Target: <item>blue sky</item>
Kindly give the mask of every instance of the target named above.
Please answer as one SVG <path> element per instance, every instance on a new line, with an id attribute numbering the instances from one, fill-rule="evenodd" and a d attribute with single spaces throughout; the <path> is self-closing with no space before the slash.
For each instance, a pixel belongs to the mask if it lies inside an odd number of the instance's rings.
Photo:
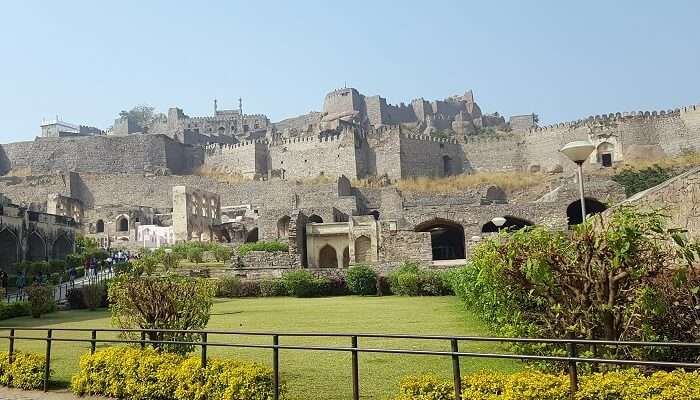
<path id="1" fill-rule="evenodd" d="M 107 128 L 120 110 L 147 103 L 162 111 L 177 105 L 190 115 L 209 115 L 214 97 L 222 108 L 236 107 L 238 96 L 243 97 L 245 113 L 265 113 L 274 121 L 321 108 L 324 93 L 347 84 L 368 95 L 381 94 L 392 103 L 407 102 L 414 98 L 438 99 L 472 88 L 483 111 L 509 115 L 536 112 L 545 124 L 616 111 L 666 109 L 700 102 L 700 2 L 696 1 L 434 1 L 219 1 L 178 2 L 174 1 L 67 1 L 5 1 L 0 19 L 0 143 L 33 138 L 38 133 L 40 120 L 58 115 L 64 120 Z"/>

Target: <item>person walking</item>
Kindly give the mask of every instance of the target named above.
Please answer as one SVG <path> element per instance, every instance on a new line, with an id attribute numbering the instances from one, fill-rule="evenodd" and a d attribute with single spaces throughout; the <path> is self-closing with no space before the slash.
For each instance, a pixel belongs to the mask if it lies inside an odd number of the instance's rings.
<path id="1" fill-rule="evenodd" d="M 16 278 L 17 296 L 23 295 L 23 290 L 25 286 L 26 283 L 24 273 L 23 271 L 19 271 L 17 274 Z"/>
<path id="2" fill-rule="evenodd" d="M 4 295 L 8 294 L 7 293 L 8 285 L 8 275 L 3 269 L 1 273 L 0 271 L 0 284 L 2 288 L 3 294 Z"/>
<path id="3" fill-rule="evenodd" d="M 69 278 L 71 286 L 72 287 L 76 286 L 75 285 L 75 280 L 77 277 L 77 271 L 75 267 L 74 266 L 71 266 L 70 270 L 69 268 Z"/>

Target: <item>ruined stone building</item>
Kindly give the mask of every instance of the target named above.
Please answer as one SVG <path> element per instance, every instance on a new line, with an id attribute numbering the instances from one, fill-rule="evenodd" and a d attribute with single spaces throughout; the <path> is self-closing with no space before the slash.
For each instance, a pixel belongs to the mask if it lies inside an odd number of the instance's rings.
<path id="1" fill-rule="evenodd" d="M 464 264 L 474 244 L 499 229 L 490 221 L 495 217 L 506 217 L 506 228 L 539 223 L 558 230 L 581 221 L 576 184 L 572 179 L 574 165 L 557 151 L 568 141 L 587 139 L 597 145 L 585 169 L 603 169 L 628 160 L 662 158 L 697 150 L 700 145 L 700 104 L 662 112 L 616 113 L 538 128 L 536 114 L 513 116 L 508 121 L 496 114 L 483 114 L 471 92 L 438 101 L 413 100 L 408 104 L 390 105 L 380 96 L 365 96 L 350 87 L 327 94 L 322 111 L 272 124 L 264 115 L 246 115 L 240 110 L 215 110 L 212 117 L 189 117 L 175 107 L 144 130 L 116 124 L 111 134 L 69 137 L 50 135 L 30 141 L 0 145 L 0 192 L 18 205 L 10 207 L 14 229 L 4 228 L 10 220 L 6 213 L 0 225 L 0 250 L 17 260 L 63 253 L 63 236 L 70 242 L 75 230 L 96 238 L 103 246 L 155 247 L 184 240 L 222 241 L 229 244 L 277 239 L 289 243 L 289 252 L 251 253 L 231 262 L 239 275 L 279 274 L 291 268 L 334 269 L 361 262 L 388 269 L 407 259 L 438 268 Z M 517 171 L 548 174 L 548 187 L 513 199 L 501 188 L 488 185 L 456 193 L 403 192 L 390 183 L 414 177 L 442 177 L 483 171 Z M 588 211 L 600 212 L 624 199 L 622 187 L 609 181 L 586 181 Z M 376 188 L 361 187 L 354 179 L 381 177 L 390 185 Z M 321 183 L 303 183 L 323 175 Z M 46 243 L 37 250 L 30 243 Z"/>

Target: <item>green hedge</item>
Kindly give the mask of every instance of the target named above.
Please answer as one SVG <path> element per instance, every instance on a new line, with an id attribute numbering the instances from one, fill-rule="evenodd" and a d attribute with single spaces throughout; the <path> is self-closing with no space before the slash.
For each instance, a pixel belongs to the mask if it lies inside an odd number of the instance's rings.
<path id="1" fill-rule="evenodd" d="M 272 252 L 280 251 L 287 252 L 289 249 L 287 243 L 276 241 L 271 241 L 267 242 L 261 241 L 260 242 L 246 243 L 239 246 L 237 250 L 239 255 L 243 256 L 253 251 L 257 251 Z"/>
<path id="2" fill-rule="evenodd" d="M 415 296 L 439 296 L 453 294 L 447 278 L 447 272 L 440 272 L 423 269 L 417 265 L 409 262 L 405 262 L 395 271 L 389 274 L 388 279 L 391 292 L 396 295 Z"/>
<path id="3" fill-rule="evenodd" d="M 23 301 L 18 301 L 10 303 L 0 302 L 0 320 L 3 320 L 22 316 L 26 316 L 30 315 L 31 311 L 31 307 L 29 302 Z"/>
<path id="4" fill-rule="evenodd" d="M 635 369 L 630 369 L 589 375 L 580 377 L 579 388 L 575 396 L 575 400 L 700 400 L 700 373 L 679 371 L 669 372 L 657 372 L 651 375 L 645 375 Z M 462 400 L 569 400 L 569 379 L 567 375 L 555 375 L 532 371 L 512 374 L 483 372 L 466 375 L 462 380 Z M 401 383 L 399 393 L 393 400 L 454 400 L 453 381 L 433 376 L 406 377 Z"/>
<path id="5" fill-rule="evenodd" d="M 37 354 L 17 352 L 13 353 L 13 363 L 9 362 L 8 352 L 0 352 L 0 385 L 13 387 L 26 390 L 38 389 L 43 386 L 43 382 L 45 365 L 45 356 Z"/>
<path id="6" fill-rule="evenodd" d="M 350 267 L 347 273 L 346 278 L 348 288 L 353 294 L 360 295 L 377 295 L 377 273 L 367 265 L 355 265 Z"/>
<path id="7" fill-rule="evenodd" d="M 154 399 L 171 399 L 175 400 L 212 399 L 265 400 L 272 398 L 272 370 L 255 364 L 230 360 L 208 359 L 206 370 L 201 368 L 199 357 L 185 357 L 170 353 L 161 352 L 151 349 L 140 349 L 132 347 L 111 347 L 81 357 L 79 373 L 72 378 L 71 389 L 77 395 L 98 395 L 139 400 Z"/>

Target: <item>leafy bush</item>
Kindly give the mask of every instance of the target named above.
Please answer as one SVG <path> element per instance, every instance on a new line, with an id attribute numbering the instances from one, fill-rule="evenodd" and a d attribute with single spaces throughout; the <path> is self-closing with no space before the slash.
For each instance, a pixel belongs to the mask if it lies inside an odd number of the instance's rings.
<path id="1" fill-rule="evenodd" d="M 184 258 L 177 253 L 173 251 L 174 252 L 164 252 L 159 258 L 161 263 L 164 267 L 166 271 L 170 271 L 178 268 L 181 260 Z"/>
<path id="2" fill-rule="evenodd" d="M 55 302 L 53 290 L 53 287 L 48 285 L 39 285 L 33 284 L 25 289 L 26 293 L 27 293 L 32 317 L 36 318 L 40 318 L 41 315 L 54 311 L 55 307 Z"/>
<path id="3" fill-rule="evenodd" d="M 657 372 L 651 375 L 645 375 L 634 369 L 592 374 L 580 377 L 579 389 L 574 396 L 575 400 L 657 400 L 696 399 L 700 398 L 700 373 L 679 371 L 669 372 Z M 462 399 L 477 400 L 569 400 L 569 378 L 565 375 L 556 375 L 533 371 L 512 374 L 481 372 L 467 375 L 462 378 Z M 434 376 L 430 376 L 408 377 L 402 380 L 398 395 L 393 400 L 454 400 L 453 382 Z"/>
<path id="4" fill-rule="evenodd" d="M 220 297 L 229 298 L 239 297 L 240 290 L 241 286 L 241 280 L 236 277 L 224 277 L 217 282 L 216 297 Z"/>
<path id="5" fill-rule="evenodd" d="M 203 261 L 203 258 L 204 250 L 198 247 L 192 247 L 187 250 L 187 259 L 191 262 L 199 264 Z"/>
<path id="6" fill-rule="evenodd" d="M 377 292 L 377 273 L 367 265 L 356 265 L 349 268 L 346 277 L 347 286 L 353 294 L 362 295 L 375 295 Z"/>
<path id="7" fill-rule="evenodd" d="M 697 245 L 688 243 L 679 232 L 665 230 L 663 217 L 657 212 L 643 212 L 627 207 L 618 208 L 604 220 L 599 217 L 590 218 L 569 233 L 555 232 L 543 227 L 533 227 L 499 236 L 483 242 L 473 250 L 470 265 L 452 274 L 452 287 L 470 309 L 486 321 L 501 335 L 562 338 L 571 335 L 588 338 L 614 340 L 668 340 L 697 341 L 700 334 L 700 321 L 696 307 L 700 302 L 698 291 L 700 281 L 689 266 L 697 259 Z M 621 348 L 616 357 L 664 358 L 661 351 L 640 347 L 632 352 Z M 694 359 L 699 353 L 692 349 L 665 354 L 666 359 Z M 542 352 L 542 346 L 521 346 L 521 351 Z M 616 350 L 605 348 L 603 352 Z"/>
<path id="8" fill-rule="evenodd" d="M 289 295 L 296 297 L 313 297 L 320 296 L 326 292 L 330 285 L 330 280 L 326 278 L 318 278 L 309 272 L 307 271 L 293 271 L 285 274 L 282 279 Z"/>
<path id="9" fill-rule="evenodd" d="M 269 297 L 284 296 L 288 295 L 288 292 L 284 282 L 282 279 L 263 279 L 259 283 L 260 296 L 265 297 Z"/>
<path id="10" fill-rule="evenodd" d="M 206 368 L 202 368 L 198 357 L 188 358 L 174 354 L 159 352 L 152 349 L 140 349 L 131 347 L 113 347 L 81 356 L 79 373 L 72 378 L 71 389 L 76 395 L 101 395 L 118 398 L 141 399 L 172 399 L 176 400 L 213 399 L 266 400 L 272 398 L 272 370 L 255 364 L 229 360 L 209 359 Z"/>
<path id="11" fill-rule="evenodd" d="M 203 329 L 208 323 L 216 289 L 210 281 L 204 279 L 184 277 L 175 275 L 160 277 L 135 277 L 122 273 L 111 281 L 108 290 L 108 298 L 112 314 L 113 325 L 123 328 L 189 330 Z M 149 340 L 155 341 L 172 340 L 188 341 L 195 338 L 194 334 L 188 333 L 155 332 L 147 332 Z M 162 348 L 184 353 L 192 350 L 192 345 L 169 345 L 153 344 L 157 348 Z"/>
<path id="12" fill-rule="evenodd" d="M 86 307 L 85 303 L 83 299 L 83 292 L 81 288 L 71 288 L 66 290 L 66 300 L 70 309 L 85 309 Z"/>
<path id="13" fill-rule="evenodd" d="M 62 260 L 51 260 L 48 265 L 48 273 L 51 274 L 58 273 L 62 273 L 66 270 L 67 266 L 66 262 Z"/>
<path id="14" fill-rule="evenodd" d="M 451 289 L 446 277 L 446 273 L 433 271 L 422 269 L 415 263 L 405 262 L 395 271 L 389 274 L 388 278 L 390 291 L 396 295 L 413 296 L 438 296 L 451 294 Z"/>
<path id="15" fill-rule="evenodd" d="M 85 308 L 93 311 L 99 307 L 103 303 L 106 296 L 106 289 L 105 285 L 100 283 L 86 285 L 81 288 L 82 296 L 81 295 Z"/>
<path id="16" fill-rule="evenodd" d="M 22 301 L 19 301 L 10 303 L 0 302 L 0 320 L 3 320 L 23 316 L 27 316 L 31 314 L 31 307 L 30 303 Z"/>
<path id="17" fill-rule="evenodd" d="M 671 178 L 675 175 L 672 169 L 663 168 L 658 165 L 654 165 L 645 169 L 637 170 L 630 169 L 622 171 L 612 177 L 612 180 L 622 185 L 625 189 L 626 195 L 629 196 L 655 186 Z"/>
<path id="18" fill-rule="evenodd" d="M 260 242 L 246 243 L 243 244 L 238 247 L 238 254 L 242 256 L 249 253 L 253 251 L 257 251 L 272 252 L 280 251 L 287 252 L 289 249 L 287 243 L 276 241 L 271 241 L 267 242 L 263 241 L 258 241 Z"/>
<path id="19" fill-rule="evenodd" d="M 45 366 L 45 357 L 39 354 L 29 353 L 14 352 L 12 364 L 9 361 L 9 354 L 6 352 L 0 352 L 0 385 L 14 387 L 25 390 L 29 390 L 38 389 L 43 386 L 43 382 Z"/>
<path id="20" fill-rule="evenodd" d="M 229 260 L 231 257 L 233 252 L 232 249 L 226 246 L 222 245 L 217 245 L 212 249 L 212 253 L 217 262 L 225 261 Z"/>

